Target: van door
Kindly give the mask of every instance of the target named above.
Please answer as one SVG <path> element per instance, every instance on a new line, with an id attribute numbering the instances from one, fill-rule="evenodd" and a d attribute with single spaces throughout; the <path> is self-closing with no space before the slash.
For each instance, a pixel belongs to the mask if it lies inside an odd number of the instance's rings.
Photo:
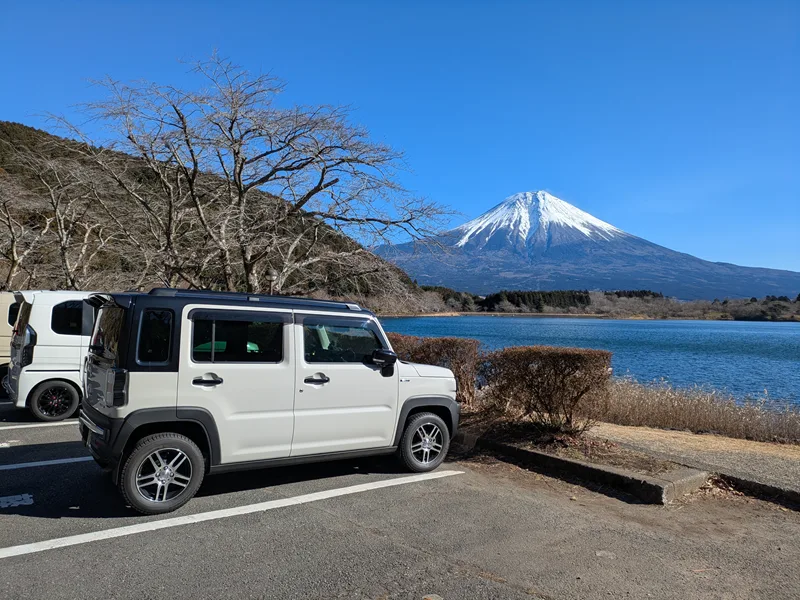
<path id="1" fill-rule="evenodd" d="M 369 362 L 374 349 L 386 347 L 376 324 L 369 319 L 305 314 L 296 314 L 295 337 L 298 350 L 295 407 L 295 431 L 292 446 L 292 456 L 386 447 L 391 446 L 395 431 L 399 381 L 396 368 L 382 370 Z"/>
<path id="2" fill-rule="evenodd" d="M 178 386 L 178 408 L 194 407 L 207 410 L 213 416 L 220 438 L 222 463 L 227 463 L 287 457 L 290 453 L 293 432 L 294 374 L 294 344 L 291 312 L 277 309 L 238 309 L 231 307 L 189 305 L 184 308 L 181 327 L 181 345 Z"/>

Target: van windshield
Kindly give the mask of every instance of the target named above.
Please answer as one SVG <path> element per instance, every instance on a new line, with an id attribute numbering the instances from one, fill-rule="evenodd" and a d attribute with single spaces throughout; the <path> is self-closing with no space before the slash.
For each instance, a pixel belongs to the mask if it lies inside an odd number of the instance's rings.
<path id="1" fill-rule="evenodd" d="M 96 319 L 89 349 L 91 353 L 110 361 L 117 367 L 119 351 L 119 345 L 125 319 L 125 309 L 117 306 L 105 306 L 100 309 Z"/>

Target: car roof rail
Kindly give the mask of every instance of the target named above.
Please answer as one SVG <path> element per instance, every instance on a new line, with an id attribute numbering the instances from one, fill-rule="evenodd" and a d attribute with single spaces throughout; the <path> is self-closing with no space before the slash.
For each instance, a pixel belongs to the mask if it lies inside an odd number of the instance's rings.
<path id="1" fill-rule="evenodd" d="M 263 294 L 255 294 L 240 292 L 219 291 L 195 289 L 155 288 L 148 293 L 152 296 L 171 297 L 202 297 L 210 299 L 228 299 L 233 300 L 269 303 L 275 305 L 297 306 L 310 308 L 333 309 L 355 311 L 364 311 L 357 303 L 322 300 L 301 297 Z"/>

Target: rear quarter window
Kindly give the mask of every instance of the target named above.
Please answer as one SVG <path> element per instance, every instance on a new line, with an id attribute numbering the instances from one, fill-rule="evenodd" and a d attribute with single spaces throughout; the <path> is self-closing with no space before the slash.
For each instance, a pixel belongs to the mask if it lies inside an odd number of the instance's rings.
<path id="1" fill-rule="evenodd" d="M 169 362 L 172 337 L 173 311 L 165 309 L 147 309 L 142 312 L 141 316 L 137 348 L 137 363 L 149 365 L 162 365 Z"/>
<path id="2" fill-rule="evenodd" d="M 55 305 L 52 310 L 51 323 L 51 328 L 55 333 L 63 335 L 71 335 L 80 336 L 82 332 L 83 310 L 83 300 L 68 301 Z"/>

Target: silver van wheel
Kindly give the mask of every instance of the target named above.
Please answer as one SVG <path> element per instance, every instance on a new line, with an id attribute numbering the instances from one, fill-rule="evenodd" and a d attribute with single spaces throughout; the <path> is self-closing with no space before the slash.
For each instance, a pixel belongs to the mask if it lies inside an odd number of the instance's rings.
<path id="1" fill-rule="evenodd" d="M 434 423 L 426 423 L 418 428 L 415 432 L 412 438 L 411 452 L 414 456 L 421 464 L 426 465 L 436 460 L 441 452 L 443 447 L 443 438 L 441 430 Z"/>
<path id="2" fill-rule="evenodd" d="M 152 452 L 141 462 L 136 474 L 136 487 L 140 495 L 146 500 L 159 503 L 171 500 L 182 494 L 192 480 L 192 463 L 188 456 L 182 451 L 176 448 L 162 448 Z"/>

